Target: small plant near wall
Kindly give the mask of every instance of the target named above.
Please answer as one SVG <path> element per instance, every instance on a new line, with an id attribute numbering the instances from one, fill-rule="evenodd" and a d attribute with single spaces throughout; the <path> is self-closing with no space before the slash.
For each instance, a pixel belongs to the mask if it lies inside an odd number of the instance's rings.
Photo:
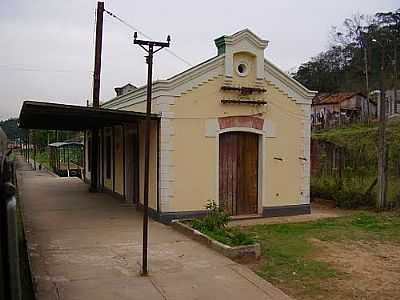
<path id="1" fill-rule="evenodd" d="M 230 246 L 250 245 L 256 242 L 254 235 L 244 232 L 234 228 L 228 228 L 227 226 L 230 219 L 229 215 L 212 200 L 208 200 L 206 207 L 207 211 L 207 215 L 203 217 L 197 218 L 191 220 L 190 225 L 195 229 L 199 231 L 213 239 Z"/>
<path id="2" fill-rule="evenodd" d="M 203 217 L 192 220 L 192 227 L 202 232 L 207 231 L 224 230 L 230 219 L 228 214 L 224 212 L 223 208 L 218 207 L 214 200 L 208 200 L 205 207 L 207 210 L 207 215 Z"/>

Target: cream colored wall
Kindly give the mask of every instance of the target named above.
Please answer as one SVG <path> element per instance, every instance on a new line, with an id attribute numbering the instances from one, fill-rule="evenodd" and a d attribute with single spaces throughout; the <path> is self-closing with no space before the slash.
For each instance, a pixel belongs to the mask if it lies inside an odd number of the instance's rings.
<path id="1" fill-rule="evenodd" d="M 266 153 L 267 158 L 265 171 L 266 177 L 264 181 L 267 193 L 266 197 L 263 201 L 263 206 L 274 206 L 300 204 L 301 192 L 303 185 L 303 168 L 304 161 L 298 158 L 304 157 L 304 113 L 301 109 L 301 107 L 278 90 L 268 84 L 267 89 L 268 112 L 265 117 L 273 122 L 276 138 L 267 138 Z M 284 159 L 281 161 L 274 158 L 279 158 Z"/>
<path id="2" fill-rule="evenodd" d="M 139 102 L 131 106 L 126 108 L 127 111 L 132 111 L 145 113 L 146 111 L 146 100 Z M 158 100 L 157 98 L 153 98 L 152 105 L 152 114 L 156 114 L 159 113 L 159 109 Z"/>
<path id="3" fill-rule="evenodd" d="M 174 192 L 174 197 L 170 199 L 169 208 L 170 211 L 200 210 L 204 208 L 207 200 L 216 200 L 216 157 L 215 138 L 205 138 L 205 131 L 204 129 L 205 119 L 180 119 L 180 117 L 189 116 L 189 111 L 185 112 L 178 109 L 179 116 L 174 120 L 175 132 L 175 137 L 173 140 L 175 151 L 172 152 L 172 162 L 175 167 L 175 185 L 172 189 Z M 187 98 L 183 98 L 193 103 L 197 99 L 191 97 Z M 179 99 L 176 107 L 184 106 Z M 197 109 L 196 105 L 192 108 Z"/>
<path id="4" fill-rule="evenodd" d="M 222 76 L 217 79 L 209 82 L 177 98 L 173 111 L 176 115 L 173 123 L 175 130 L 173 140 L 174 150 L 172 154 L 175 182 L 173 189 L 173 196 L 169 201 L 168 211 L 203 210 L 207 200 L 212 199 L 218 201 L 217 184 L 218 164 L 218 137 L 206 137 L 206 128 L 208 120 L 228 116 L 238 116 L 257 115 L 270 124 L 269 130 L 273 131 L 272 137 L 262 137 L 263 153 L 262 187 L 263 191 L 262 206 L 267 207 L 300 204 L 301 192 L 304 182 L 303 178 L 304 172 L 303 161 L 298 158 L 304 156 L 304 113 L 299 104 L 269 83 L 265 82 L 266 93 L 249 97 L 253 98 L 264 99 L 268 101 L 268 105 L 253 106 L 245 104 L 220 104 L 221 99 L 234 96 L 220 90 L 224 81 Z M 251 82 L 244 78 L 235 78 L 234 84 L 245 86 Z M 274 158 L 283 158 L 283 162 Z M 240 55 L 237 59 L 243 59 Z"/>
<path id="5" fill-rule="evenodd" d="M 157 177 L 158 173 L 157 168 L 157 163 L 158 157 L 157 153 L 158 147 L 157 148 L 158 138 L 157 128 L 158 124 L 157 121 L 152 121 L 150 144 L 150 170 L 149 193 L 149 207 L 157 210 Z M 123 196 L 123 150 L 122 127 L 118 126 L 115 129 L 115 159 L 115 171 L 115 192 Z M 139 123 L 139 200 L 143 205 L 144 183 L 144 147 L 145 143 L 144 134 L 144 124 L 143 121 Z M 111 168 L 111 179 L 104 178 L 104 185 L 107 189 L 112 190 L 113 186 L 112 180 L 113 178 L 112 174 L 113 170 Z M 112 128 L 105 128 L 105 136 L 112 134 Z M 106 174 L 106 160 L 103 161 L 104 174 Z M 104 150 L 106 144 L 104 139 Z M 101 176 L 100 181 L 101 183 Z"/>

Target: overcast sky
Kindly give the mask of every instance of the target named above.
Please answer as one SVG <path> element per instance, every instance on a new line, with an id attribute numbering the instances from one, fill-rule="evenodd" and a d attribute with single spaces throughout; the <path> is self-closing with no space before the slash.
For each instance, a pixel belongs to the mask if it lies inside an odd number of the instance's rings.
<path id="1" fill-rule="evenodd" d="M 357 13 L 372 14 L 378 11 L 386 11 L 398 8 L 399 0 L 341 0 L 331 1 L 311 0 L 247 1 L 219 0 L 184 1 L 180 0 L 154 1 L 110 0 L 105 2 L 105 8 L 116 14 L 154 39 L 164 40 L 169 33 L 172 38 L 171 50 L 186 60 L 195 65 L 215 55 L 214 38 L 248 28 L 261 37 L 271 41 L 264 55 L 285 71 L 292 70 L 328 47 L 330 27 L 341 24 L 345 18 Z M 27 99 L 84 105 L 91 96 L 94 44 L 94 20 L 96 0 L 0 0 L 0 120 L 10 117 L 17 117 L 23 101 Z M 101 87 L 101 102 L 114 97 L 114 87 L 130 82 L 139 86 L 146 81 L 146 69 L 143 50 L 132 44 L 132 30 L 105 14 L 104 19 L 103 55 Z M 156 54 L 153 79 L 164 79 L 187 68 L 186 64 L 164 50 Z"/>

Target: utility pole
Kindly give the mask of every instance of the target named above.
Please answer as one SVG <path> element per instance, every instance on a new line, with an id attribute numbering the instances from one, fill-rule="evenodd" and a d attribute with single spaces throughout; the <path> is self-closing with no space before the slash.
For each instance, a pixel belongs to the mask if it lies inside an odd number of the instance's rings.
<path id="1" fill-rule="evenodd" d="M 366 87 L 367 107 L 367 121 L 369 124 L 370 116 L 370 110 L 369 91 L 369 85 L 368 66 L 368 56 L 367 51 L 368 41 L 367 34 L 361 31 L 362 37 L 362 43 L 364 50 L 364 61 L 365 79 Z"/>
<path id="2" fill-rule="evenodd" d="M 387 181 L 386 171 L 387 157 L 385 139 L 386 117 L 386 103 L 384 85 L 384 74 L 385 52 L 385 47 L 381 45 L 381 68 L 380 89 L 379 118 L 378 141 L 378 209 L 382 209 L 386 207 Z"/>
<path id="3" fill-rule="evenodd" d="M 369 122 L 370 115 L 369 90 L 369 86 L 368 69 L 368 60 L 366 42 L 364 45 L 364 54 L 365 72 L 366 87 L 367 105 L 367 121 Z"/>
<path id="4" fill-rule="evenodd" d="M 167 42 L 162 42 L 139 40 L 137 38 L 137 31 L 134 34 L 134 44 L 138 45 L 146 51 L 148 55 L 146 57 L 146 62 L 148 66 L 147 87 L 146 116 L 145 123 L 145 147 L 144 152 L 145 152 L 144 197 L 143 228 L 143 238 L 142 261 L 142 276 L 148 276 L 148 263 L 147 259 L 148 255 L 148 207 L 149 183 L 149 165 L 150 143 L 151 110 L 152 92 L 152 77 L 153 55 L 155 53 L 166 47 L 170 47 L 170 36 L 167 37 Z M 155 51 L 154 47 L 158 47 Z"/>
<path id="5" fill-rule="evenodd" d="M 104 6 L 104 2 L 97 2 L 96 27 L 95 55 L 94 64 L 93 87 L 93 108 L 99 108 L 100 82 L 101 64 L 102 44 L 103 24 Z M 99 128 L 92 128 L 92 140 L 91 163 L 91 181 L 90 192 L 98 192 L 98 170 L 99 148 Z"/>
<path id="6" fill-rule="evenodd" d="M 397 37 L 395 37 L 394 42 L 394 53 L 393 62 L 392 60 L 394 71 L 393 69 L 394 75 L 394 112 L 397 113 L 398 113 L 398 90 L 398 83 L 397 64 Z"/>

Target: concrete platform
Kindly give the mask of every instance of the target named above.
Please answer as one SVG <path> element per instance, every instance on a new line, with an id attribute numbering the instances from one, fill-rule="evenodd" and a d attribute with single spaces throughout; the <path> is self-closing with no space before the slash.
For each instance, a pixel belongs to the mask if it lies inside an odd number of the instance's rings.
<path id="1" fill-rule="evenodd" d="M 150 221 L 149 256 L 150 276 L 140 277 L 141 262 L 142 224 L 141 214 L 134 208 L 127 207 L 117 199 L 105 193 L 88 193 L 88 186 L 76 178 L 60 178 L 52 176 L 44 171 L 32 171 L 25 163 L 20 162 L 18 174 L 21 202 L 23 210 L 26 233 L 36 288 L 37 300 L 58 299 L 70 300 L 75 299 L 109 299 L 180 299 L 184 300 L 197 299 L 290 299 L 285 294 L 261 278 L 244 266 L 238 264 L 160 223 Z"/>

